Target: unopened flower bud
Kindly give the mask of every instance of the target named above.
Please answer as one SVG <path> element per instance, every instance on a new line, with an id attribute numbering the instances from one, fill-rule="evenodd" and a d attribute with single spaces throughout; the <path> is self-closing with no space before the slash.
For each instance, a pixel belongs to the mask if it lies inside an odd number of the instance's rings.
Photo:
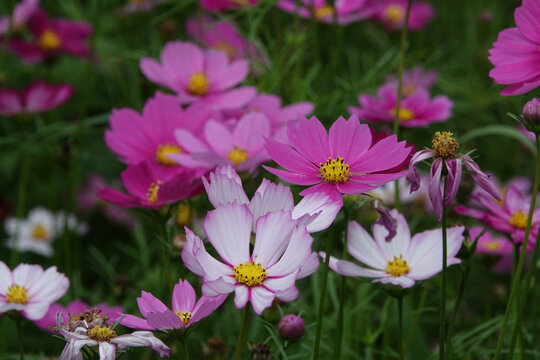
<path id="1" fill-rule="evenodd" d="M 540 100 L 536 98 L 533 98 L 524 105 L 523 112 L 523 119 L 524 123 L 523 124 L 526 128 L 528 130 L 536 133 L 540 132 Z"/>
<path id="2" fill-rule="evenodd" d="M 293 314 L 288 314 L 281 318 L 278 324 L 278 329 L 281 337 L 287 340 L 296 340 L 300 339 L 303 335 L 305 331 L 305 326 L 302 318 Z"/>

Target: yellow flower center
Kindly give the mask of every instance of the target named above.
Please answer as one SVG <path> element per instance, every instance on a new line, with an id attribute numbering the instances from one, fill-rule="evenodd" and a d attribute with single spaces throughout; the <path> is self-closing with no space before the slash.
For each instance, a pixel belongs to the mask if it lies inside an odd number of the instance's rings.
<path id="1" fill-rule="evenodd" d="M 46 29 L 41 35 L 38 40 L 38 46 L 43 49 L 46 50 L 55 50 L 61 47 L 61 41 L 60 39 L 54 31 L 50 29 Z"/>
<path id="2" fill-rule="evenodd" d="M 527 224 L 528 217 L 523 211 L 519 210 L 517 212 L 513 213 L 513 214 L 509 221 L 509 224 L 519 229 L 525 229 Z"/>
<path id="3" fill-rule="evenodd" d="M 455 154 L 459 148 L 459 144 L 458 144 L 453 136 L 453 132 L 443 131 L 444 132 L 437 131 L 432 141 L 432 148 L 437 154 L 439 156 L 446 158 L 451 156 Z"/>
<path id="4" fill-rule="evenodd" d="M 329 157 L 326 163 L 320 163 L 320 174 L 325 182 L 336 183 L 342 183 L 347 181 L 350 175 L 349 170 L 349 164 L 344 163 L 344 159 L 338 156 L 335 160 Z"/>
<path id="5" fill-rule="evenodd" d="M 262 267 L 260 263 L 247 262 L 245 263 L 240 263 L 238 266 L 234 266 L 234 276 L 237 281 L 241 283 L 250 287 L 254 286 L 261 285 L 263 281 L 266 277 L 266 269 Z"/>
<path id="6" fill-rule="evenodd" d="M 209 89 L 209 84 L 207 76 L 202 72 L 195 72 L 190 78 L 187 87 L 187 91 L 192 95 L 199 96 L 203 96 L 207 94 Z"/>
<path id="7" fill-rule="evenodd" d="M 158 200 L 158 194 L 160 187 L 163 183 L 160 179 L 156 183 L 152 183 L 149 188 L 146 195 L 149 202 L 152 203 L 156 203 Z"/>
<path id="8" fill-rule="evenodd" d="M 187 311 L 183 311 L 183 312 L 176 311 L 175 313 L 181 320 L 184 325 L 187 325 L 191 319 L 192 317 L 192 316 L 191 312 Z"/>
<path id="9" fill-rule="evenodd" d="M 8 303 L 12 303 L 25 304 L 28 302 L 28 294 L 25 288 L 21 286 L 17 285 L 13 285 L 8 288 L 8 290 L 6 296 L 6 300 Z"/>
<path id="10" fill-rule="evenodd" d="M 223 41 L 224 42 L 219 42 L 213 46 L 213 48 L 219 51 L 222 51 L 226 53 L 229 59 L 232 59 L 236 54 L 236 50 L 229 44 Z"/>
<path id="11" fill-rule="evenodd" d="M 174 166 L 178 165 L 175 161 L 171 160 L 166 156 L 169 154 L 178 154 L 182 153 L 182 151 L 178 146 L 170 144 L 162 144 L 164 145 L 159 145 L 156 151 L 156 161 L 161 164 L 167 166 Z"/>
<path id="12" fill-rule="evenodd" d="M 39 224 L 34 225 L 34 226 L 32 230 L 32 237 L 35 239 L 42 240 L 46 238 L 48 234 L 46 229 L 43 225 L 38 223 Z"/>
<path id="13" fill-rule="evenodd" d="M 181 227 L 186 226 L 190 224 L 191 214 L 191 209 L 188 203 L 180 203 L 177 207 L 175 220 L 176 218 L 176 225 Z"/>
<path id="14" fill-rule="evenodd" d="M 403 7 L 399 5 L 395 4 L 390 4 L 392 5 L 387 6 L 385 10 L 384 11 L 384 18 L 388 21 L 394 23 L 400 23 L 404 20 L 405 16 L 405 13 Z"/>
<path id="15" fill-rule="evenodd" d="M 402 88 L 403 95 L 408 96 L 412 94 L 416 91 L 416 87 L 414 85 L 410 84 L 406 85 L 405 84 Z"/>
<path id="16" fill-rule="evenodd" d="M 232 150 L 228 153 L 228 159 L 236 166 L 242 163 L 246 160 L 247 160 L 248 156 L 247 152 L 243 149 L 239 147 L 235 146 L 234 146 Z"/>
<path id="17" fill-rule="evenodd" d="M 499 241 L 495 240 L 491 241 L 488 241 L 483 243 L 484 248 L 490 251 L 496 251 L 500 249 L 501 247 L 501 245 Z"/>
<path id="18" fill-rule="evenodd" d="M 104 341 L 108 341 L 112 338 L 113 338 L 117 336 L 116 332 L 109 327 L 107 327 L 95 326 L 87 331 L 87 334 L 91 339 L 102 342 Z"/>
<path id="19" fill-rule="evenodd" d="M 410 272 L 410 268 L 406 260 L 403 260 L 401 254 L 399 258 L 395 256 L 394 255 L 394 260 L 388 261 L 387 267 L 385 271 L 386 273 L 391 275 L 393 277 L 397 277 L 405 275 L 409 273 Z"/>
<path id="20" fill-rule="evenodd" d="M 410 120 L 414 118 L 414 113 L 412 110 L 405 108 L 400 107 L 398 114 L 399 121 L 405 122 Z M 396 113 L 396 109 L 394 107 L 391 111 L 391 112 L 394 117 Z"/>
<path id="21" fill-rule="evenodd" d="M 316 8 L 313 12 L 315 18 L 320 21 L 333 16 L 335 12 L 332 6 L 327 5 Z"/>

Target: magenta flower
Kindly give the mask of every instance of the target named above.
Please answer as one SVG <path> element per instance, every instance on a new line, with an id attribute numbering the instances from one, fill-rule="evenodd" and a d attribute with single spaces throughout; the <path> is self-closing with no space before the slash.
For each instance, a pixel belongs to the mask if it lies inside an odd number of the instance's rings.
<path id="1" fill-rule="evenodd" d="M 197 195 L 201 190 L 200 182 L 197 181 L 193 182 L 194 178 L 186 174 L 182 174 L 167 180 L 165 176 L 166 174 L 160 166 L 148 161 L 137 165 L 130 165 L 121 175 L 123 183 L 129 194 L 126 194 L 110 188 L 98 189 L 98 196 L 102 199 L 116 205 L 129 208 L 138 207 L 143 207 L 151 209 L 158 209 L 164 205 L 180 201 L 187 198 Z"/>
<path id="2" fill-rule="evenodd" d="M 540 8 L 536 0 L 523 0 L 522 6 L 518 7 L 514 13 L 514 18 L 517 26 L 500 31 L 497 41 L 493 43 L 494 47 L 489 50 L 490 55 L 489 59 L 495 67 L 490 71 L 489 75 L 498 84 L 510 85 L 501 91 L 501 95 L 506 96 L 523 94 L 532 90 L 540 86 L 540 69 L 538 65 L 540 58 L 538 51 L 540 44 L 540 30 L 537 25 L 537 20 L 540 15 Z"/>
<path id="3" fill-rule="evenodd" d="M 201 131 L 207 119 L 215 113 L 202 104 L 194 104 L 183 111 L 176 97 L 157 92 L 154 97 L 147 100 L 141 115 L 129 108 L 114 110 L 110 118 L 111 129 L 105 131 L 105 140 L 109 148 L 119 156 L 121 160 L 127 164 L 139 164 L 145 161 L 150 161 L 161 168 L 165 178 L 159 180 L 167 180 L 187 170 L 168 158 L 168 154 L 177 154 L 184 153 L 185 149 L 179 147 L 175 140 L 174 133 L 176 129 L 184 129 L 197 136 Z"/>
<path id="4" fill-rule="evenodd" d="M 206 122 L 202 136 L 199 140 L 195 135 L 185 129 L 178 129 L 174 132 L 178 145 L 187 153 L 169 154 L 168 158 L 187 168 L 211 170 L 217 166 L 221 166 L 229 164 L 239 171 L 254 171 L 258 165 L 268 160 L 269 156 L 263 146 L 265 138 L 271 135 L 270 124 L 264 115 L 257 113 L 248 113 L 240 118 L 231 130 L 222 123 L 214 120 Z"/>
<path id="5" fill-rule="evenodd" d="M 225 52 L 211 49 L 203 50 L 195 44 L 176 41 L 166 44 L 161 55 L 161 64 L 152 58 L 143 58 L 140 62 L 141 71 L 148 79 L 177 93 L 181 103 L 190 103 L 197 100 L 217 110 L 238 108 L 249 102 L 256 94 L 256 89 L 252 87 L 241 87 L 230 89 L 246 79 L 249 69 L 249 63 L 245 60 L 237 60 L 230 63 Z"/>
<path id="6" fill-rule="evenodd" d="M 22 91 L 18 91 L 17 89 L 7 88 L 0 89 L 0 115 L 7 116 L 12 116 L 33 114 L 51 110 L 61 105 L 70 99 L 74 90 L 72 86 L 68 84 L 62 84 L 58 85 L 43 83 L 45 82 L 36 81 Z"/>
<path id="7" fill-rule="evenodd" d="M 497 237 L 493 236 L 490 232 L 486 232 L 478 238 L 476 251 L 483 254 L 499 256 L 512 256 L 514 248 L 513 244 L 506 238 L 502 237 Z M 476 239 L 483 229 L 481 226 L 474 226 L 469 229 L 469 233 L 472 240 Z"/>
<path id="8" fill-rule="evenodd" d="M 202 296 L 197 302 L 195 292 L 189 281 L 180 279 L 174 288 L 172 298 L 172 311 L 164 304 L 150 293 L 142 290 L 141 297 L 137 298 L 137 302 L 141 313 L 145 319 L 133 315 L 125 314 L 121 324 L 130 328 L 146 330 L 173 330 L 186 328 L 194 324 L 209 315 L 223 303 L 227 296 L 223 295 L 212 297 Z"/>
<path id="9" fill-rule="evenodd" d="M 21 57 L 23 60 L 29 63 L 37 63 L 49 58 L 58 56 L 64 53 L 83 58 L 87 57 L 90 49 L 86 41 L 93 31 L 91 26 L 85 22 L 78 22 L 61 19 L 51 20 L 43 10 L 39 9 L 33 14 L 28 23 L 29 28 L 33 38 L 31 43 L 18 37 L 12 38 L 9 43 L 9 50 Z"/>
<path id="10" fill-rule="evenodd" d="M 280 320 L 278 324 L 278 331 L 281 337 L 286 340 L 290 340 L 294 341 L 298 340 L 302 337 L 305 332 L 305 327 L 304 322 L 302 318 L 296 315 L 292 314 L 284 315 Z"/>
<path id="11" fill-rule="evenodd" d="M 40 265 L 20 264 L 12 271 L 0 260 L 0 314 L 10 311 L 19 311 L 25 317 L 30 320 L 39 320 L 45 316 L 51 304 L 64 295 L 69 287 L 69 280 L 64 274 L 58 273 L 55 266 L 51 267 L 44 271 Z"/>
<path id="12" fill-rule="evenodd" d="M 428 91 L 432 86 L 436 82 L 438 75 L 436 71 L 424 71 L 420 68 L 415 68 L 415 69 L 403 72 L 402 79 L 402 87 L 403 95 L 406 96 L 412 95 L 416 90 L 421 89 Z M 386 78 L 385 85 L 391 84 L 397 89 L 398 82 L 397 75 L 391 75 Z"/>
<path id="13" fill-rule="evenodd" d="M 201 6 L 204 10 L 211 11 L 224 11 L 234 9 L 238 9 L 249 6 L 253 6 L 257 4 L 258 0 L 199 0 Z"/>
<path id="14" fill-rule="evenodd" d="M 249 300 L 256 314 L 261 314 L 264 309 L 270 306 L 275 298 L 288 302 L 293 301 L 298 296 L 295 281 L 314 272 L 318 266 L 317 256 L 311 250 L 312 238 L 307 231 L 305 226 L 292 219 L 290 213 L 284 210 L 271 212 L 259 217 L 255 224 L 255 240 L 253 250 L 250 250 L 250 242 L 254 221 L 254 216 L 247 205 L 234 202 L 221 206 L 207 213 L 204 223 L 204 228 L 207 238 L 224 262 L 218 261 L 205 250 L 202 240 L 186 228 L 187 241 L 183 248 L 182 257 L 185 265 L 194 273 L 204 278 L 203 293 L 207 296 L 216 296 L 235 292 L 235 304 L 238 309 L 245 307 Z"/>
<path id="15" fill-rule="evenodd" d="M 346 25 L 366 18 L 374 15 L 377 10 L 376 4 L 369 0 L 339 0 L 335 1 L 334 6 L 326 0 L 301 0 L 299 5 L 295 0 L 281 0 L 277 3 L 277 7 L 287 12 L 295 14 L 303 18 L 309 18 L 314 17 L 316 20 L 327 23 L 332 23 L 336 22 L 341 25 Z"/>
<path id="16" fill-rule="evenodd" d="M 35 12 L 39 7 L 39 0 L 22 0 L 15 6 L 14 11 L 12 17 L 12 30 L 18 30 L 25 26 L 29 19 Z M 9 30 L 9 23 L 10 21 L 9 16 L 0 16 L 0 36 L 6 34 Z"/>
<path id="17" fill-rule="evenodd" d="M 166 2 L 166 0 L 128 0 L 126 4 L 120 9 L 119 13 L 122 15 L 129 15 L 140 12 L 147 12 L 151 10 L 155 7 Z"/>
<path id="18" fill-rule="evenodd" d="M 401 170 L 407 166 L 412 147 L 408 147 L 405 141 L 398 142 L 395 135 L 386 137 L 379 141 L 373 141 L 372 133 L 367 125 L 360 123 L 357 117 L 353 115 L 347 121 L 342 117 L 338 118 L 328 133 L 320 121 L 315 116 L 309 120 L 300 115 L 297 121 L 290 121 L 288 127 L 288 138 L 292 147 L 267 138 L 265 146 L 272 159 L 286 170 L 264 167 L 269 171 L 287 182 L 299 185 L 310 185 L 310 187 L 302 191 L 302 195 L 314 192 L 324 192 L 330 194 L 357 194 L 372 190 L 387 182 L 398 179 L 407 173 Z"/>
<path id="19" fill-rule="evenodd" d="M 478 185 L 486 191 L 494 198 L 498 200 L 503 200 L 497 189 L 489 179 L 489 176 L 483 172 L 470 156 L 457 153 L 459 146 L 453 136 L 453 133 L 445 131 L 441 132 L 437 131 L 432 141 L 432 149 L 428 149 L 417 152 L 410 161 L 411 170 L 407 176 L 407 180 L 411 183 L 411 193 L 419 189 L 419 176 L 416 169 L 416 165 L 426 159 L 433 157 L 434 159 L 430 170 L 429 197 L 433 208 L 438 219 L 441 220 L 443 209 L 443 196 L 441 179 L 442 175 L 443 166 L 445 166 L 447 171 L 446 182 L 446 194 L 444 200 L 444 206 L 448 207 L 451 203 L 456 195 L 461 180 L 462 162 L 471 173 L 471 175 Z"/>
<path id="20" fill-rule="evenodd" d="M 399 121 L 401 126 L 406 127 L 425 127 L 435 122 L 445 122 L 451 115 L 451 110 L 454 104 L 445 96 L 437 96 L 432 99 L 428 91 L 423 89 L 417 89 L 410 95 L 402 98 L 399 111 Z M 351 114 L 355 114 L 361 119 L 367 122 L 377 123 L 380 122 L 393 123 L 395 115 L 397 103 L 397 87 L 393 83 L 384 85 L 378 89 L 377 94 L 378 98 L 365 94 L 360 94 L 358 100 L 361 106 L 359 107 L 350 106 L 348 109 Z"/>
<path id="21" fill-rule="evenodd" d="M 405 21 L 408 0 L 384 0 L 379 6 L 375 18 L 382 22 L 387 30 L 391 31 L 403 28 Z M 408 27 L 409 30 L 421 30 L 434 16 L 434 10 L 431 4 L 427 2 L 418 1 L 414 1 L 411 7 L 409 16 Z"/>
<path id="22" fill-rule="evenodd" d="M 113 321 L 115 321 L 119 319 L 123 310 L 122 306 L 115 306 L 111 307 L 104 303 L 103 303 L 90 307 L 84 302 L 79 300 L 74 300 L 65 307 L 59 304 L 52 304 L 46 314 L 42 319 L 34 321 L 35 324 L 42 329 L 49 332 L 55 332 L 53 328 L 56 324 L 56 316 L 58 312 L 61 312 L 64 317 L 67 321 L 64 325 L 68 326 L 72 317 L 77 318 L 88 309 L 93 309 L 94 308 L 101 309 L 101 313 L 107 316 Z"/>
<path id="23" fill-rule="evenodd" d="M 345 276 L 374 278 L 373 282 L 379 282 L 385 284 L 390 284 L 406 288 L 412 287 L 416 281 L 427 279 L 442 271 L 442 229 L 429 230 L 415 235 L 411 238 L 409 227 L 404 217 L 395 210 L 391 210 L 391 215 L 397 222 L 396 234 L 390 242 L 386 241 L 388 231 L 384 226 L 377 223 L 373 225 L 373 237 L 355 221 L 350 221 L 348 225 L 348 238 L 347 249 L 350 255 L 361 263 L 361 266 L 346 260 L 341 260 L 331 257 L 329 266 L 336 272 Z M 460 263 L 460 260 L 456 257 L 464 239 L 463 234 L 464 226 L 447 228 L 447 266 Z M 326 254 L 321 253 L 324 259 Z"/>

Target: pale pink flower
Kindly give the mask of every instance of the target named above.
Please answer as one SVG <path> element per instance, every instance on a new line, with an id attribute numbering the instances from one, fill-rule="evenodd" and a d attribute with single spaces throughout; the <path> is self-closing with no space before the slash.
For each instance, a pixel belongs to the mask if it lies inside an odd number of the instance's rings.
<path id="1" fill-rule="evenodd" d="M 14 11 L 12 17 L 12 30 L 18 30 L 25 26 L 30 18 L 39 7 L 39 0 L 22 0 L 15 6 Z M 0 16 L 0 36 L 4 35 L 10 30 L 9 28 L 10 16 Z"/>
<path id="2" fill-rule="evenodd" d="M 0 88 L 0 115 L 10 116 L 34 114 L 51 110 L 61 105 L 70 99 L 74 90 L 72 86 L 68 84 L 61 84 L 57 85 L 44 83 L 45 82 L 36 81 L 24 90 L 20 91 L 10 88 Z"/>
<path id="3" fill-rule="evenodd" d="M 405 21 L 408 0 L 383 0 L 380 4 L 375 18 L 382 22 L 387 30 L 391 31 L 403 28 Z M 429 2 L 417 1 L 413 1 L 410 11 L 408 25 L 408 30 L 421 30 L 434 16 L 434 11 L 433 7 Z"/>
<path id="4" fill-rule="evenodd" d="M 418 67 L 411 70 L 404 71 L 402 75 L 402 87 L 403 95 L 406 96 L 412 95 L 415 91 L 419 89 L 423 89 L 429 91 L 433 84 L 437 81 L 438 74 L 436 71 L 425 71 Z M 396 74 L 394 74 L 387 77 L 384 85 L 391 84 L 395 87 L 397 92 L 398 79 Z"/>
<path id="5" fill-rule="evenodd" d="M 327 23 L 337 23 L 341 25 L 346 25 L 369 17 L 375 14 L 378 8 L 377 4 L 371 0 L 337 0 L 333 3 L 326 0 L 302 0 L 298 1 L 290 0 L 281 0 L 277 3 L 277 7 L 283 10 L 297 15 L 303 18 L 309 18 L 314 17 L 316 20 Z"/>

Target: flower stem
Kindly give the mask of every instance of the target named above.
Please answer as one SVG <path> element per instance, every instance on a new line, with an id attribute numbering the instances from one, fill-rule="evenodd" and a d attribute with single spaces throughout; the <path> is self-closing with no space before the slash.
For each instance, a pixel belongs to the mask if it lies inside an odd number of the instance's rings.
<path id="1" fill-rule="evenodd" d="M 536 159 L 536 166 L 533 190 L 529 211 L 523 243 L 519 260 L 512 283 L 511 289 L 499 335 L 495 354 L 492 360 L 496 360 L 498 359 L 502 349 L 503 340 L 505 337 L 506 329 L 512 309 L 513 303 L 519 293 L 521 275 L 523 270 L 524 263 L 528 245 L 529 236 L 531 229 L 533 213 L 535 209 L 538 190 L 540 179 L 540 135 L 536 132 L 536 144 L 537 148 Z M 517 331 L 518 321 L 516 321 L 514 327 L 514 331 Z M 513 355 L 511 352 L 509 360 Z M 534 265 L 532 265 L 532 269 L 534 269 Z"/>
<path id="2" fill-rule="evenodd" d="M 17 331 L 18 340 L 19 346 L 19 350 L 20 360 L 24 360 L 24 349 L 23 345 L 22 336 L 21 319 L 19 318 L 15 319 L 15 320 Z"/>
<path id="3" fill-rule="evenodd" d="M 243 311 L 241 328 L 240 331 L 238 338 L 236 347 L 235 360 L 240 360 L 243 347 L 244 347 L 245 340 L 245 336 L 247 328 L 249 309 L 248 305 L 246 304 Z"/>
<path id="4" fill-rule="evenodd" d="M 183 336 L 180 342 L 182 342 L 181 343 L 183 350 L 183 360 L 189 360 L 189 356 L 186 339 L 187 337 L 188 336 Z"/>
<path id="5" fill-rule="evenodd" d="M 21 223 L 23 219 L 23 215 L 25 211 L 27 190 L 29 177 L 30 167 L 30 156 L 25 156 L 21 167 L 21 171 L 19 181 L 19 187 L 17 197 L 16 220 L 16 224 L 14 238 L 14 243 L 12 248 L 10 257 L 11 267 L 15 267 L 18 263 L 18 259 L 19 253 L 18 244 L 20 235 L 20 231 Z"/>
<path id="6" fill-rule="evenodd" d="M 404 356 L 403 337 L 403 296 L 398 296 L 397 298 L 398 314 L 398 347 L 400 356 L 399 357 L 400 360 L 404 360 Z"/>
<path id="7" fill-rule="evenodd" d="M 442 225 L 442 287 L 440 317 L 439 342 L 439 360 L 445 360 L 446 326 L 446 304 L 447 282 L 447 208 L 445 203 L 446 193 L 446 184 L 447 178 L 445 175 L 443 183 L 442 217 L 441 223 Z"/>
<path id="8" fill-rule="evenodd" d="M 446 338 L 446 358 L 451 360 L 452 337 L 456 318 L 460 307 L 461 301 L 463 297 L 465 286 L 470 270 L 470 261 L 471 260 L 467 259 L 465 265 L 462 276 L 458 296 L 456 300 L 450 321 Z"/>
<path id="9" fill-rule="evenodd" d="M 340 358 L 342 341 L 343 336 L 344 314 L 344 309 L 346 294 L 346 284 L 347 276 L 341 276 L 341 282 L 340 299 L 338 317 L 338 325 L 336 329 L 337 333 L 335 337 L 334 352 L 334 356 L 337 360 Z M 347 253 L 348 241 L 348 212 L 344 207 L 344 221 L 345 227 L 343 232 L 344 234 L 344 238 L 342 255 L 342 259 L 346 260 L 348 252 Z"/>
<path id="10" fill-rule="evenodd" d="M 404 351 L 407 352 L 407 350 L 411 344 L 412 341 L 417 327 L 420 321 L 421 316 L 424 310 L 424 308 L 427 298 L 429 287 L 429 283 L 425 283 L 424 287 L 418 307 L 417 312 L 417 314 L 411 327 L 408 332 L 407 342 L 406 342 Z"/>
<path id="11" fill-rule="evenodd" d="M 313 354 L 313 360 L 317 360 L 319 355 L 320 342 L 322 329 L 322 321 L 324 313 L 324 308 L 326 295 L 326 291 L 329 269 L 330 255 L 332 243 L 332 234 L 333 230 L 332 228 L 328 231 L 328 235 L 326 249 L 326 256 L 324 266 L 324 270 L 321 288 L 319 303 L 319 310 L 317 324 L 316 335 Z"/>
<path id="12" fill-rule="evenodd" d="M 165 265 L 166 270 L 167 288 L 166 294 L 170 296 L 170 291 L 172 291 L 173 285 L 171 267 L 171 259 L 169 246 L 171 244 L 167 227 L 167 221 L 168 217 L 164 216 L 161 220 L 161 226 L 162 240 L 163 244 L 162 245 L 162 249 Z"/>

